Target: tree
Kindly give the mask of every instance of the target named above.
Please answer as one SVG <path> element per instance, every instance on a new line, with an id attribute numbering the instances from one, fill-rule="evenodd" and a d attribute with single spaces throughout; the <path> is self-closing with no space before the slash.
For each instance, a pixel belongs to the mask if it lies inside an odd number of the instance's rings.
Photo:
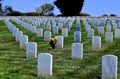
<path id="1" fill-rule="evenodd" d="M 54 1 L 54 3 L 60 11 L 61 12 L 63 16 L 78 16 L 81 11 L 83 6 L 84 0 L 58 0 Z"/>
<path id="2" fill-rule="evenodd" d="M 13 10 L 11 6 L 6 5 L 4 9 L 3 10 L 3 14 L 5 15 L 9 14 L 13 12 Z"/>
<path id="3" fill-rule="evenodd" d="M 52 4 L 48 3 L 44 4 L 36 8 L 36 11 L 42 15 L 48 15 L 53 14 L 52 11 L 54 10 L 54 6 Z"/>
<path id="4" fill-rule="evenodd" d="M 2 14 L 2 1 L 4 0 L 0 0 L 0 14 Z"/>
<path id="5" fill-rule="evenodd" d="M 116 16 L 118 15 L 114 14 L 109 15 L 111 16 L 118 17 Z"/>

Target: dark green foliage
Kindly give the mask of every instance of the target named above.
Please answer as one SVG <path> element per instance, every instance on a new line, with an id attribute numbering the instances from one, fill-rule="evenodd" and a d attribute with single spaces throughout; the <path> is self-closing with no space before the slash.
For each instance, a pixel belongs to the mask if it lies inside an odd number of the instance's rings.
<path id="1" fill-rule="evenodd" d="M 112 14 L 109 16 L 116 16 L 118 15 Z"/>
<path id="2" fill-rule="evenodd" d="M 29 12 L 27 13 L 23 13 L 23 15 L 28 16 L 39 16 L 40 14 L 36 12 Z"/>
<path id="3" fill-rule="evenodd" d="M 110 15 L 104 14 L 101 16 L 106 17 Z"/>
<path id="4" fill-rule="evenodd" d="M 14 11 L 11 13 L 6 15 L 11 16 L 22 16 L 22 13 L 18 11 Z"/>
<path id="5" fill-rule="evenodd" d="M 63 16 L 78 16 L 81 11 L 83 6 L 84 0 L 58 0 L 54 1 L 54 3 L 60 11 L 61 12 Z"/>
<path id="6" fill-rule="evenodd" d="M 92 16 L 90 14 L 84 13 L 80 13 L 80 16 Z"/>
<path id="7" fill-rule="evenodd" d="M 32 12 L 22 13 L 18 11 L 14 11 L 11 13 L 7 14 L 7 16 L 39 16 L 40 14 L 36 12 Z"/>

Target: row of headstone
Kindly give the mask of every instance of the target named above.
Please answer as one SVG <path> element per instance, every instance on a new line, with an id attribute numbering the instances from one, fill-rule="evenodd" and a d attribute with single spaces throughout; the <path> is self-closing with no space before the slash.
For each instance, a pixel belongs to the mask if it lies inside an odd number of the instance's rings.
<path id="1" fill-rule="evenodd" d="M 32 25 L 19 20 L 20 19 L 15 18 L 11 18 L 11 20 L 22 26 L 24 28 L 32 32 L 32 33 L 36 33 L 37 29 L 37 26 L 32 26 Z"/>
<path id="2" fill-rule="evenodd" d="M 22 23 L 22 21 L 19 21 L 18 19 L 17 20 L 14 18 L 12 20 L 21 25 L 25 28 L 27 29 L 30 30 L 29 27 L 32 27 L 31 32 L 36 33 L 36 35 L 37 37 L 42 37 L 43 36 L 43 30 L 44 28 L 36 28 L 36 26 L 29 26 L 26 24 L 24 22 Z M 46 39 L 48 37 L 48 38 L 51 38 L 51 34 L 52 32 L 50 33 L 49 34 L 47 33 L 48 30 L 50 32 L 51 31 L 51 26 L 50 26 L 50 23 L 46 24 L 46 31 L 44 31 L 44 39 L 45 41 L 49 41 L 50 39 L 48 39 L 46 40 Z M 68 37 L 68 29 L 67 28 L 62 29 L 62 34 L 61 35 L 63 35 L 64 37 Z M 58 32 L 60 27 L 58 26 L 53 27 L 53 32 L 54 34 L 58 34 Z M 47 33 L 47 34 L 46 34 Z M 47 35 L 48 34 L 48 35 Z M 49 36 L 49 37 L 48 36 Z"/>
<path id="3" fill-rule="evenodd" d="M 111 55 L 106 55 L 102 56 L 102 79 L 117 79 L 117 68 L 118 60 L 117 56 Z M 38 55 L 38 67 L 37 65 L 38 72 L 38 76 L 47 77 L 52 76 L 53 62 L 53 56 L 51 54 L 47 53 L 42 53 Z M 72 52 L 72 59 L 82 59 L 83 54 L 82 51 L 84 51 L 80 48 L 83 48 L 83 45 L 79 43 L 79 44 L 74 43 L 73 45 L 72 43 L 72 50 L 73 48 Z M 74 50 L 76 49 L 76 51 L 73 51 Z"/>
<path id="4" fill-rule="evenodd" d="M 56 36 L 57 39 L 56 48 L 63 48 L 63 39 L 64 41 L 63 36 Z M 50 41 L 51 39 L 51 32 L 49 31 L 45 31 L 44 34 L 44 41 Z M 22 36 L 21 32 L 18 32 L 17 36 L 16 37 L 17 40 L 15 41 L 19 41 L 18 38 L 19 40 L 21 35 Z M 41 35 L 42 37 L 42 34 Z M 20 46 L 21 46 L 21 45 L 20 44 Z"/>
<path id="5" fill-rule="evenodd" d="M 110 55 L 106 55 L 102 57 L 102 79 L 117 79 L 117 66 L 118 58 L 116 56 Z M 39 54 L 38 57 L 38 76 L 52 76 L 52 61 L 53 63 L 52 55 L 47 53 L 43 53 L 45 54 Z M 71 55 L 72 59 L 82 59 L 83 57 L 83 44 L 81 43 L 73 43 L 72 46 L 72 50 Z M 30 42 L 26 44 L 26 48 L 30 48 L 32 50 L 27 49 L 26 52 L 26 58 L 36 58 L 37 54 L 37 44 L 34 42 Z M 92 38 L 92 45 L 94 49 L 92 50 L 99 50 L 101 47 L 101 37 L 95 36 L 93 37 Z M 62 46 L 63 48 L 63 36 L 57 36 L 56 38 L 58 39 L 58 43 L 57 43 L 58 45 L 57 46 L 61 48 Z M 108 42 L 112 40 L 113 34 L 112 32 L 106 32 L 106 42 L 108 41 Z M 20 39 L 23 39 L 21 38 L 25 36 L 23 36 L 22 35 Z M 109 38 L 108 36 L 112 36 Z M 109 40 L 107 39 L 111 39 L 111 40 Z M 18 35 L 19 37 L 19 32 Z M 15 35 L 17 35 L 16 33 Z M 61 43 L 62 41 L 62 45 Z"/>
<path id="6" fill-rule="evenodd" d="M 15 31 L 15 37 L 16 41 L 20 43 L 20 48 L 22 49 L 26 49 L 26 57 L 27 59 L 32 58 L 36 58 L 37 56 L 37 43 L 33 42 L 28 42 L 28 36 L 27 35 L 23 35 L 23 32 L 18 30 L 19 31 Z M 13 27 L 12 27 L 9 25 L 15 26 L 13 25 L 9 22 L 10 21 L 5 20 L 4 21 L 7 26 L 7 27 L 11 28 L 15 28 Z M 14 32 L 13 31 L 13 33 L 14 33 Z"/>
<path id="7" fill-rule="evenodd" d="M 117 66 L 118 60 L 117 56 L 111 55 L 106 55 L 102 57 L 102 79 L 117 79 Z M 52 76 L 53 62 L 53 56 L 51 54 L 45 53 L 41 53 L 43 54 L 39 54 L 38 57 L 38 76 L 49 77 L 47 76 Z M 72 58 L 73 59 L 82 59 L 83 57 L 83 44 L 79 43 L 73 43 L 72 46 L 72 56 L 71 54 Z"/>
<path id="8" fill-rule="evenodd" d="M 81 42 L 81 32 L 80 32 L 80 24 L 79 21 L 77 22 L 76 27 L 77 28 L 76 31 L 74 32 L 74 42 Z M 51 38 L 51 32 L 50 31 L 46 31 L 44 32 L 44 41 L 50 41 Z M 112 40 L 113 40 L 113 35 L 109 33 L 107 33 L 105 34 L 106 36 L 105 37 L 106 42 L 110 42 L 110 40 L 111 40 L 112 43 Z M 94 29 L 89 28 L 87 29 L 88 35 L 89 38 L 92 38 L 94 36 Z M 62 34 L 61 35 L 65 37 L 68 37 L 68 29 L 67 28 L 62 28 L 62 32 L 61 32 Z M 43 36 L 43 31 L 42 31 L 44 29 L 40 28 L 41 30 L 38 29 L 37 34 L 38 37 L 42 37 Z M 99 34 L 104 34 L 104 27 L 101 26 L 101 27 L 98 27 L 98 32 Z M 57 28 L 57 32 L 56 33 L 58 32 L 58 29 L 59 27 L 55 26 L 55 28 Z M 115 33 L 115 36 L 120 33 Z M 109 32 L 112 31 L 108 29 Z M 89 24 L 86 22 L 86 25 Z M 48 21 L 48 25 L 50 25 Z M 109 23 L 106 24 L 109 25 Z M 88 25 L 87 27 L 89 27 Z M 41 33 L 38 33 L 41 32 Z M 109 26 L 108 27 L 109 27 Z M 78 28 L 79 27 L 79 28 Z M 107 28 L 106 28 L 107 29 Z M 56 30 L 55 30 L 56 31 Z M 39 35 L 38 35 L 39 34 Z M 110 39 L 109 38 L 110 38 Z M 109 39 L 109 40 L 108 40 Z"/>

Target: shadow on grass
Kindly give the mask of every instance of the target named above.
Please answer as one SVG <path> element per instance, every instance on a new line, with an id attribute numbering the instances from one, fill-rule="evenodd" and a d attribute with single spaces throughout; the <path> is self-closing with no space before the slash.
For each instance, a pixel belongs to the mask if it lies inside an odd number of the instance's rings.
<path id="1" fill-rule="evenodd" d="M 32 74 L 32 76 L 37 77 L 37 73 L 29 73 L 30 77 Z"/>

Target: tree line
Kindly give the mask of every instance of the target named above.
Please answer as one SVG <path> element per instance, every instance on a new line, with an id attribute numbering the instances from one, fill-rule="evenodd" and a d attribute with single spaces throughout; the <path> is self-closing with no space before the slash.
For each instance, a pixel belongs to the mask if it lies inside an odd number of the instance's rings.
<path id="1" fill-rule="evenodd" d="M 13 10 L 12 7 L 7 5 L 2 9 L 2 1 L 3 1 L 5 0 L 0 0 L 0 15 L 15 16 L 54 16 L 54 15 L 53 11 L 55 7 L 53 6 L 56 6 L 59 10 L 61 14 L 58 14 L 58 16 L 92 16 L 89 14 L 85 13 L 81 13 L 81 11 L 84 5 L 84 0 L 56 0 L 52 3 L 54 4 L 46 3 L 45 4 L 38 6 L 39 7 L 35 8 L 36 12 L 29 12 L 23 13 L 19 11 Z M 116 16 L 118 15 L 112 14 L 109 16 Z M 103 14 L 103 16 L 108 16 L 110 15 Z"/>

